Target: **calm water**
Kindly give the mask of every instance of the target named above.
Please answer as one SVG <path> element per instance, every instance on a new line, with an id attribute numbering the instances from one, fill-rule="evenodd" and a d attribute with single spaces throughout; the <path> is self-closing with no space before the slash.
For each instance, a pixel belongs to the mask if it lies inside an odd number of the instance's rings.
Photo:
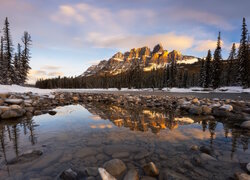
<path id="1" fill-rule="evenodd" d="M 243 163 L 250 162 L 250 157 L 249 142 L 250 132 L 235 128 L 229 124 L 227 124 L 217 121 L 206 121 L 201 118 L 183 117 L 175 115 L 173 112 L 162 111 L 158 111 L 151 109 L 125 109 L 117 106 L 98 104 L 90 104 L 86 105 L 73 105 L 56 108 L 57 114 L 53 116 L 46 114 L 27 119 L 12 121 L 0 121 L 0 179 L 29 179 L 39 177 L 43 179 L 53 179 L 65 169 L 71 167 L 80 169 L 84 167 L 101 167 L 105 162 L 113 157 L 117 157 L 125 162 L 128 168 L 138 168 L 141 174 L 141 166 L 147 162 L 153 161 L 161 170 L 167 169 L 170 173 L 185 174 L 185 178 L 192 179 L 225 179 L 238 171 L 243 171 L 241 165 Z M 213 157 L 217 160 L 209 162 L 201 158 L 201 165 L 197 165 L 193 161 L 195 157 L 200 157 L 200 152 L 189 150 L 192 145 L 200 146 L 204 145 L 210 148 L 213 152 Z M 43 155 L 36 159 L 25 163 L 20 162 L 13 165 L 6 165 L 10 160 L 28 151 L 34 149 L 43 151 Z"/>

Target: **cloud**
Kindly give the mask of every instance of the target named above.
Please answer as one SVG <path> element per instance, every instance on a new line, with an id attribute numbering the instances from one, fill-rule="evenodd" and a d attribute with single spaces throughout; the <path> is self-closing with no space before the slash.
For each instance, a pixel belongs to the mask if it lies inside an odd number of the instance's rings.
<path id="1" fill-rule="evenodd" d="M 30 70 L 28 76 L 28 83 L 33 84 L 39 79 L 44 79 L 56 77 L 65 75 L 64 74 L 64 73 L 60 71 L 54 71 L 38 70 Z M 50 69 L 53 70 L 55 69 Z"/>
<path id="2" fill-rule="evenodd" d="M 165 49 L 169 49 L 184 50 L 192 47 L 194 39 L 191 37 L 183 35 L 178 35 L 172 32 L 164 34 L 146 35 L 111 35 L 107 36 L 100 33 L 89 33 L 87 41 L 94 46 L 101 48 L 119 48 L 128 49 L 136 47 L 141 47 L 147 45 L 152 48 L 153 47 L 157 44 L 160 43 L 164 46 Z"/>
<path id="3" fill-rule="evenodd" d="M 47 65 L 45 65 L 41 67 L 41 69 L 48 70 L 57 70 L 62 68 L 59 66 Z"/>

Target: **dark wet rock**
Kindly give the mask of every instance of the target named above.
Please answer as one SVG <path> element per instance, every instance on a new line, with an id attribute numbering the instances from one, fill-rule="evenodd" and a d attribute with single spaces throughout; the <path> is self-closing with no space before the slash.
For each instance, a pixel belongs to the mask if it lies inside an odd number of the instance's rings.
<path id="1" fill-rule="evenodd" d="M 217 107 L 218 108 L 213 108 L 212 113 L 214 116 L 219 117 L 229 117 L 230 116 L 230 112 L 228 111 L 223 110 Z"/>
<path id="2" fill-rule="evenodd" d="M 19 104 L 23 103 L 23 99 L 5 99 L 5 103 L 11 104 L 15 104 L 19 105 Z"/>
<path id="3" fill-rule="evenodd" d="M 249 174 L 250 172 L 250 164 L 249 162 L 246 166 L 246 168 Z"/>
<path id="4" fill-rule="evenodd" d="M 191 145 L 191 150 L 197 151 L 198 149 L 199 151 L 199 147 L 197 145 L 193 145 L 192 147 Z"/>
<path id="5" fill-rule="evenodd" d="M 98 168 L 96 167 L 86 167 L 84 170 L 85 174 L 88 176 L 98 176 Z"/>
<path id="6" fill-rule="evenodd" d="M 208 115 L 204 117 L 204 120 L 215 120 L 215 117 L 211 115 Z"/>
<path id="7" fill-rule="evenodd" d="M 17 105 L 13 105 L 9 107 L 11 108 L 10 109 L 5 111 L 1 114 L 1 118 L 4 119 L 14 118 L 21 117 L 25 114 L 26 111 L 19 106 Z"/>
<path id="8" fill-rule="evenodd" d="M 202 108 L 198 106 L 194 106 L 194 105 L 190 107 L 189 112 L 189 113 L 194 115 L 198 115 L 202 114 Z"/>
<path id="9" fill-rule="evenodd" d="M 169 169 L 164 169 L 162 170 L 161 171 L 159 176 L 159 180 L 188 180 L 188 179 L 185 175 L 181 174 Z"/>
<path id="10" fill-rule="evenodd" d="M 103 166 L 107 171 L 108 172 L 113 176 L 116 177 L 120 177 L 126 170 L 127 169 L 126 166 L 123 161 L 122 161 L 118 159 L 112 159 L 112 160 L 105 162 Z"/>
<path id="11" fill-rule="evenodd" d="M 148 176 L 143 176 L 142 175 L 141 180 L 158 180 L 156 178 Z"/>
<path id="12" fill-rule="evenodd" d="M 248 173 L 242 173 L 239 172 L 235 173 L 235 179 L 238 180 L 249 180 L 250 179 L 250 175 L 246 174 Z"/>
<path id="13" fill-rule="evenodd" d="M 159 175 L 159 171 L 155 164 L 152 162 L 149 163 L 144 166 L 143 165 L 143 169 L 146 175 L 150 176 L 155 177 Z"/>
<path id="14" fill-rule="evenodd" d="M 210 160 L 216 161 L 217 159 L 208 154 L 204 153 L 200 153 L 202 154 L 200 156 L 202 160 L 207 161 L 212 161 Z"/>
<path id="15" fill-rule="evenodd" d="M 129 169 L 125 176 L 123 180 L 139 180 L 139 176 L 138 171 L 134 169 L 130 169 L 130 171 Z"/>
<path id="16" fill-rule="evenodd" d="M 30 162 L 40 157 L 43 153 L 42 151 L 38 150 L 32 150 L 34 151 L 29 151 L 9 161 L 7 164 L 12 165 L 12 164 L 23 163 Z"/>
<path id="17" fill-rule="evenodd" d="M 115 153 L 111 156 L 114 158 L 124 158 L 129 157 L 130 154 L 127 152 L 119 152 Z"/>
<path id="18" fill-rule="evenodd" d="M 98 168 L 98 171 L 102 179 L 103 180 L 115 180 L 117 179 L 110 174 L 103 168 Z"/>
<path id="19" fill-rule="evenodd" d="M 250 129 L 250 121 L 244 121 L 240 126 L 243 128 Z"/>
<path id="20" fill-rule="evenodd" d="M 70 168 L 62 172 L 62 174 L 60 176 L 61 179 L 64 180 L 77 180 L 77 173 Z"/>
<path id="21" fill-rule="evenodd" d="M 143 151 L 138 153 L 134 156 L 135 161 L 136 160 L 140 160 L 149 156 L 150 154 L 151 153 L 147 151 Z"/>
<path id="22" fill-rule="evenodd" d="M 47 114 L 54 116 L 57 112 L 52 110 L 47 112 L 49 113 Z"/>
<path id="23" fill-rule="evenodd" d="M 199 148 L 201 152 L 211 155 L 213 154 L 213 150 L 210 150 L 212 149 L 206 146 L 202 146 Z"/>

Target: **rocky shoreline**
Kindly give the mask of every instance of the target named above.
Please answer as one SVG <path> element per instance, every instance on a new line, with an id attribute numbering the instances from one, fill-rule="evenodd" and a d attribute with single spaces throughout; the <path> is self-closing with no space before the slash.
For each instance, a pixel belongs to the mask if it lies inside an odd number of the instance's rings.
<path id="1" fill-rule="evenodd" d="M 132 110 L 138 108 L 144 109 L 145 108 L 167 110 L 172 110 L 184 116 L 187 115 L 200 116 L 208 120 L 214 120 L 217 118 L 223 119 L 226 121 L 230 121 L 233 126 L 249 131 L 250 127 L 250 102 L 246 101 L 238 101 L 227 99 L 204 99 L 193 97 L 184 98 L 180 97 L 137 95 L 132 95 L 128 94 L 120 95 L 109 94 L 105 93 L 101 94 L 91 93 L 66 93 L 59 92 L 49 95 L 41 95 L 30 93 L 16 93 L 0 94 L 0 114 L 1 120 L 9 120 L 26 117 L 30 117 L 46 113 L 54 116 L 57 112 L 52 109 L 58 106 L 63 106 L 73 104 L 84 104 L 99 103 L 116 105 L 121 107 L 125 107 Z M 157 161 L 149 161 L 146 163 L 142 162 L 141 168 L 138 169 L 126 166 L 126 162 L 123 162 L 123 158 L 131 156 L 127 151 L 119 152 L 112 148 L 111 152 L 107 151 L 106 153 L 110 155 L 112 159 L 97 167 L 85 167 L 85 169 L 76 169 L 72 167 L 65 170 L 57 176 L 60 179 L 97 179 L 110 180 L 115 179 L 134 180 L 141 179 L 145 180 L 162 179 L 186 179 L 181 173 L 171 172 L 158 167 Z M 184 162 L 186 167 L 194 167 L 190 164 L 203 167 L 205 162 L 210 162 L 214 167 L 217 162 L 217 157 L 216 152 L 212 152 L 210 148 L 205 146 L 200 146 L 192 145 L 189 150 L 191 155 L 194 156 L 190 162 Z M 35 150 L 24 154 L 23 154 L 9 162 L 10 165 L 32 161 L 43 155 L 43 152 L 39 150 Z M 132 157 L 136 161 L 140 161 L 150 155 L 148 152 L 145 153 L 141 152 Z M 246 173 L 239 173 L 235 172 L 235 179 L 248 179 L 249 175 Z M 243 165 L 246 172 L 250 173 L 250 163 Z M 166 157 L 160 157 L 164 159 Z"/>
<path id="2" fill-rule="evenodd" d="M 155 108 L 163 110 L 174 110 L 181 113 L 182 115 L 205 116 L 206 118 L 211 120 L 217 117 L 226 119 L 229 121 L 234 121 L 236 126 L 240 126 L 243 128 L 250 129 L 250 101 L 238 101 L 227 99 L 220 99 L 216 98 L 212 99 L 191 97 L 172 97 L 168 96 L 142 95 L 131 95 L 129 94 L 119 95 L 103 93 L 95 94 L 97 93 L 69 93 L 57 92 L 50 95 L 41 95 L 30 93 L 14 93 L 0 94 L 0 119 L 9 119 L 18 118 L 26 116 L 30 117 L 47 113 L 54 115 L 56 112 L 52 110 L 58 106 L 62 106 L 79 103 L 96 103 L 94 102 L 118 105 L 133 109 L 136 108 Z"/>

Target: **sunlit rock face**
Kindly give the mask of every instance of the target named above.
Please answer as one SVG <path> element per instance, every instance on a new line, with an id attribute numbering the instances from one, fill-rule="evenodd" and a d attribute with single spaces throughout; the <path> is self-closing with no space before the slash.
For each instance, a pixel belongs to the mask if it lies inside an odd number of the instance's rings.
<path id="1" fill-rule="evenodd" d="M 85 71 L 82 75 L 83 76 L 100 75 L 106 74 L 107 75 L 116 75 L 125 72 L 134 68 L 138 66 L 139 65 L 145 71 L 151 71 L 152 69 L 156 69 L 166 67 L 166 65 L 172 61 L 177 61 L 177 63 L 186 63 L 190 64 L 190 62 L 193 63 L 198 61 L 198 58 L 191 56 L 182 55 L 181 52 L 174 50 L 170 52 L 169 53 L 166 49 L 165 51 L 164 48 L 161 44 L 157 44 L 153 49 L 152 52 L 149 47 L 145 46 L 140 48 L 134 48 L 127 52 L 123 53 L 119 52 L 113 55 L 110 59 L 106 61 L 102 61 L 97 65 L 92 66 Z"/>

